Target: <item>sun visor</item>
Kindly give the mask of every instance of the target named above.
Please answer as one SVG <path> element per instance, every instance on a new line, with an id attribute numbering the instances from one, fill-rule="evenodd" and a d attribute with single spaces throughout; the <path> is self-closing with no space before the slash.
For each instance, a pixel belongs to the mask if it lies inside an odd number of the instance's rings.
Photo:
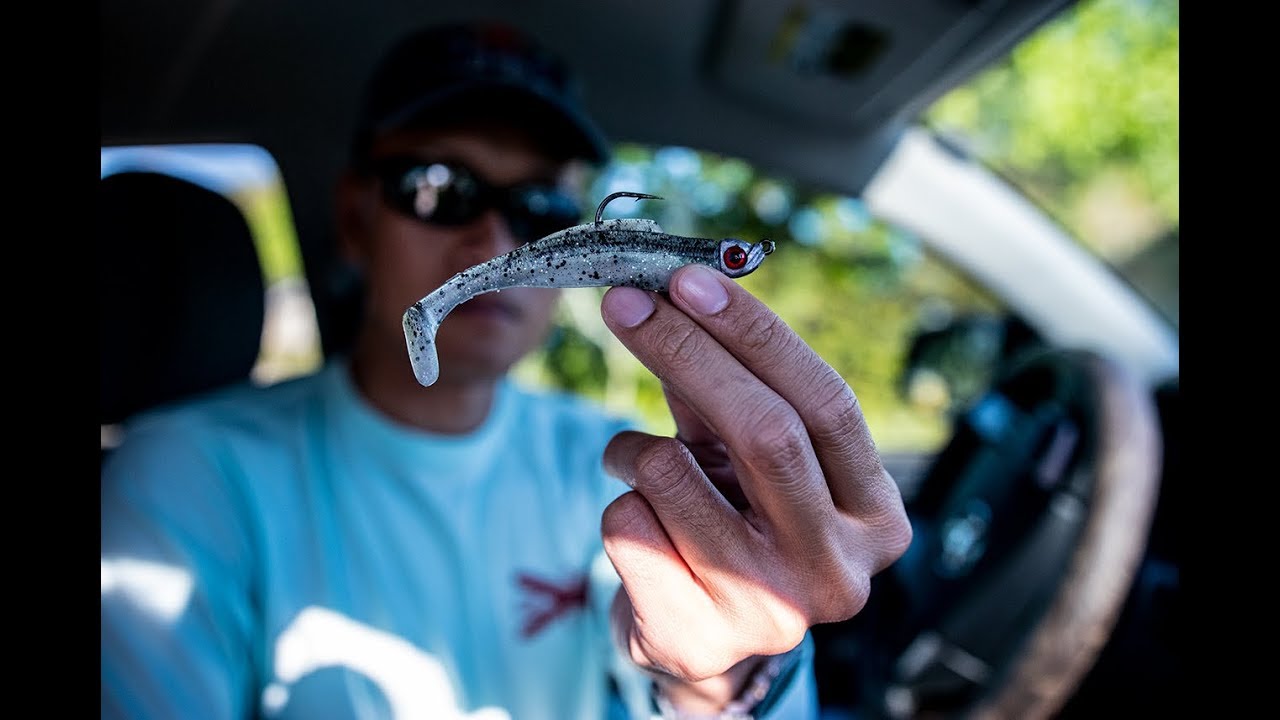
<path id="1" fill-rule="evenodd" d="M 980 66 L 1012 46 L 1043 19 L 1071 3 L 1061 0 L 1031 0 L 1022 2 L 942 0 L 929 4 L 904 6 L 894 0 L 785 0 L 736 0 L 727 4 L 709 69 L 713 82 L 743 102 L 764 106 L 818 129 L 871 131 L 897 119 L 910 117 L 971 75 Z"/>

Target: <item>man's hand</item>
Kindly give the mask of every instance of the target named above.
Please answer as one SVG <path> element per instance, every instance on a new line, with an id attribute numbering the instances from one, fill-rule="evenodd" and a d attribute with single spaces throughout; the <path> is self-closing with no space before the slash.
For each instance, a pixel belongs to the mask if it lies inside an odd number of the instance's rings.
<path id="1" fill-rule="evenodd" d="M 624 584 L 613 606 L 616 637 L 635 663 L 660 677 L 674 680 L 700 706 L 728 700 L 754 664 L 754 656 L 780 654 L 797 646 L 812 625 L 848 619 L 865 607 L 872 577 L 900 557 L 911 541 L 911 530 L 896 484 L 884 469 L 856 399 L 846 382 L 775 314 L 735 282 L 707 268 L 693 264 L 675 273 L 669 299 L 632 288 L 614 287 L 605 296 L 601 313 L 613 333 L 661 380 L 676 423 L 676 439 L 625 431 L 605 449 L 606 468 L 634 488 L 607 507 L 602 522 L 604 545 Z"/>

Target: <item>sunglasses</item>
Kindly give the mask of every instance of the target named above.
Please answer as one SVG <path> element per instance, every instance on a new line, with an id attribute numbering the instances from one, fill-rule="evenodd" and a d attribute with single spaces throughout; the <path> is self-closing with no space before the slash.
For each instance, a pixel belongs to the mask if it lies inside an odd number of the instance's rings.
<path id="1" fill-rule="evenodd" d="M 580 223 L 583 216 L 582 208 L 575 197 L 557 186 L 545 183 L 531 182 L 502 187 L 488 183 L 465 165 L 452 161 L 428 161 L 414 157 L 391 156 L 366 160 L 364 170 L 380 180 L 383 199 L 393 209 L 429 225 L 449 227 L 469 224 L 491 209 L 496 209 L 506 221 L 513 235 L 522 242 L 529 242 Z"/>

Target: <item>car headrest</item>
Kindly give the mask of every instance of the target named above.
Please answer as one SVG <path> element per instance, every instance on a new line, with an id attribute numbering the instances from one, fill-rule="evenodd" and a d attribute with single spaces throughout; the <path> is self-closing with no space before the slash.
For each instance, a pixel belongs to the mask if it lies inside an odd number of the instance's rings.
<path id="1" fill-rule="evenodd" d="M 223 195 L 192 182 L 161 173 L 126 170 L 101 179 L 99 195 L 99 264 L 101 373 L 100 414 L 101 424 L 117 424 L 136 412 L 248 378 L 258 356 L 264 324 L 265 303 L 263 275 L 249 225 L 236 205 Z"/>

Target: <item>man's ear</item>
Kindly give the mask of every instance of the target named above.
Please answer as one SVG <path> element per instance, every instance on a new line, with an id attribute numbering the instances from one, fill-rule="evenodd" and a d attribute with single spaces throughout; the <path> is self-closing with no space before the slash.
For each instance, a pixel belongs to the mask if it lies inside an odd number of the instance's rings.
<path id="1" fill-rule="evenodd" d="M 350 172 L 345 172 L 340 178 L 337 184 L 335 195 L 336 222 L 338 249 L 341 256 L 348 264 L 357 269 L 364 266 L 368 250 L 366 243 L 371 236 L 376 199 L 375 190 L 371 182 Z"/>

